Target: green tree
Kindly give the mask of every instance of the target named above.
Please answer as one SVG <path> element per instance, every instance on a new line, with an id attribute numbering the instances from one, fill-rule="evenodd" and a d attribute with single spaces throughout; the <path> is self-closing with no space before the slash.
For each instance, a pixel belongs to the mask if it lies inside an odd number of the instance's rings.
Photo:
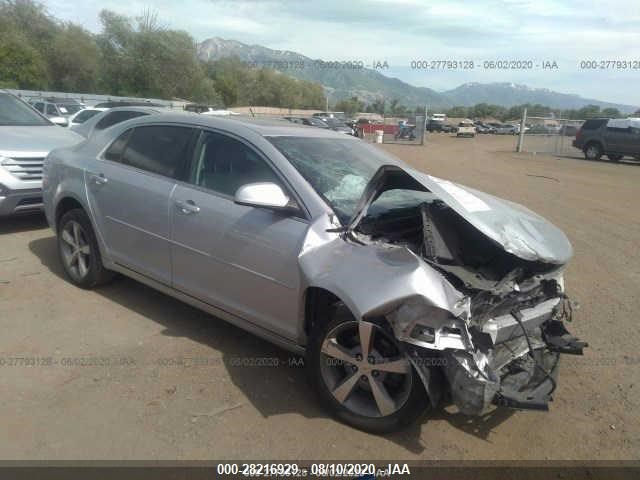
<path id="1" fill-rule="evenodd" d="M 0 22 L 0 87 L 8 88 L 37 89 L 46 88 L 48 75 L 45 62 L 38 50 L 31 46 L 22 34 Z"/>
<path id="2" fill-rule="evenodd" d="M 622 115 L 620 111 L 616 108 L 605 108 L 601 110 L 601 115 L 602 117 L 611 118 L 618 118 L 622 117 Z"/>
<path id="3" fill-rule="evenodd" d="M 342 111 L 349 116 L 352 116 L 360 112 L 364 111 L 364 103 L 354 96 L 352 98 L 339 101 L 335 105 L 335 111 Z"/>
<path id="4" fill-rule="evenodd" d="M 462 106 L 455 106 L 447 111 L 447 116 L 451 117 L 458 118 L 460 117 L 465 118 L 469 116 L 470 111 L 471 110 L 466 107 Z"/>
<path id="5" fill-rule="evenodd" d="M 81 27 L 67 22 L 54 37 L 51 47 L 52 54 L 49 61 L 49 70 L 52 81 L 50 86 L 56 90 L 75 92 L 94 92 L 97 85 L 98 63 L 99 51 L 93 36 Z"/>

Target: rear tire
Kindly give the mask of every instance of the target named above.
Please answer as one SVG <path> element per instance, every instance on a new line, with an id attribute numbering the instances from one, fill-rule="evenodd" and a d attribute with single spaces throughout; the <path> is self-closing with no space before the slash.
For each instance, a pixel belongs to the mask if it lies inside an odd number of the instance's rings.
<path id="1" fill-rule="evenodd" d="M 324 407 L 343 422 L 361 430 L 374 433 L 389 433 L 405 428 L 427 413 L 431 406 L 428 396 L 420 378 L 399 345 L 388 326 L 370 322 L 357 321 L 343 304 L 338 304 L 331 310 L 331 320 L 314 326 L 307 354 L 310 380 Z M 366 336 L 363 332 L 370 332 L 370 348 L 364 346 L 368 342 L 360 342 L 360 338 Z"/>
<path id="2" fill-rule="evenodd" d="M 584 151 L 585 159 L 590 160 L 600 160 L 603 153 L 601 148 L 599 144 L 595 143 L 591 143 L 586 145 Z"/>
<path id="3" fill-rule="evenodd" d="M 73 209 L 63 215 L 57 225 L 58 252 L 66 274 L 71 283 L 83 289 L 91 289 L 110 282 L 116 274 L 103 266 L 97 240 L 90 219 L 82 209 Z"/>

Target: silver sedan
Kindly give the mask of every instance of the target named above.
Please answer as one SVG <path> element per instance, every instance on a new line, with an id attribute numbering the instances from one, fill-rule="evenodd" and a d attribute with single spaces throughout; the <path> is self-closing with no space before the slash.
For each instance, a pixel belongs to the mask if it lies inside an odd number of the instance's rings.
<path id="1" fill-rule="evenodd" d="M 492 404 L 514 408 L 545 409 L 555 388 L 559 353 L 581 353 L 584 345 L 566 331 L 563 321 L 571 318 L 570 304 L 564 291 L 563 270 L 573 251 L 563 232 L 522 206 L 416 171 L 361 140 L 330 131 L 278 121 L 171 114 L 158 114 L 126 121 L 97 133 L 78 147 L 53 151 L 46 160 L 44 199 L 48 222 L 57 233 L 60 258 L 70 281 L 83 289 L 100 286 L 118 271 L 306 357 L 305 364 L 320 401 L 341 420 L 366 431 L 385 432 L 400 429 L 439 404 L 447 391 L 461 412 L 478 415 Z"/>

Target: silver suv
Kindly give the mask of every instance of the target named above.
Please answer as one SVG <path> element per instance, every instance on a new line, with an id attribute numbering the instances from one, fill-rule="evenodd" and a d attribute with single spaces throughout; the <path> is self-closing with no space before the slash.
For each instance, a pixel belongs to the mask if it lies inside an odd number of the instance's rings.
<path id="1" fill-rule="evenodd" d="M 8 93 L 0 91 L 0 217 L 42 209 L 42 165 L 45 157 L 51 149 L 78 143 L 83 137 L 55 125 L 34 110 L 20 99 Z"/>
<path id="2" fill-rule="evenodd" d="M 74 99 L 66 98 L 46 97 L 48 98 L 35 98 L 30 100 L 29 103 L 37 110 L 53 122 L 62 126 L 68 126 L 69 117 L 77 113 L 86 106 Z"/>
<path id="3" fill-rule="evenodd" d="M 555 388 L 559 353 L 581 354 L 584 345 L 566 331 L 563 321 L 572 316 L 561 274 L 573 251 L 565 235 L 550 223 L 520 205 L 413 170 L 382 151 L 355 138 L 328 130 L 299 126 L 286 122 L 215 118 L 194 114 L 159 114 L 128 120 L 96 134 L 78 147 L 53 151 L 46 160 L 44 201 L 47 220 L 57 234 L 59 256 L 70 281 L 82 288 L 95 288 L 119 272 L 202 309 L 306 357 L 305 363 L 319 399 L 343 421 L 367 431 L 382 432 L 403 428 L 433 406 L 448 392 L 462 413 L 479 415 L 492 403 L 511 408 L 545 409 Z"/>

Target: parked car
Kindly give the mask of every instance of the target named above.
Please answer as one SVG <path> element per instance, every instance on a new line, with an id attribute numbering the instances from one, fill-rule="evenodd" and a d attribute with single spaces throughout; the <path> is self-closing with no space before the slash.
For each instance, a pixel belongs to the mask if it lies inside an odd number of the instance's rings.
<path id="1" fill-rule="evenodd" d="M 458 124 L 456 135 L 458 137 L 465 136 L 474 138 L 476 133 L 476 128 L 472 121 L 463 121 Z"/>
<path id="2" fill-rule="evenodd" d="M 324 120 L 324 119 L 329 118 L 334 118 L 338 120 L 346 120 L 346 116 L 344 112 L 332 111 L 328 111 L 324 112 L 317 112 L 312 115 L 314 117 L 320 118 Z"/>
<path id="3" fill-rule="evenodd" d="M 445 125 L 443 121 L 438 119 L 429 119 L 426 123 L 426 130 L 433 133 L 434 132 L 443 132 L 444 130 L 444 125 Z"/>
<path id="4" fill-rule="evenodd" d="M 350 126 L 345 123 L 345 121 L 335 118 L 323 118 L 322 121 L 326 123 L 330 129 L 338 132 L 350 135 L 355 136 L 356 134 L 355 130 Z"/>
<path id="5" fill-rule="evenodd" d="M 560 133 L 561 135 L 575 137 L 579 129 L 580 128 L 574 125 L 563 125 L 561 128 Z"/>
<path id="6" fill-rule="evenodd" d="M 454 125 L 448 123 L 444 123 L 441 128 L 443 129 L 441 131 L 445 133 L 456 133 L 457 131 L 457 127 Z"/>
<path id="7" fill-rule="evenodd" d="M 551 129 L 544 125 L 540 124 L 535 124 L 530 127 L 530 128 L 526 130 L 525 134 L 547 134 L 545 135 L 555 134 L 555 132 Z"/>
<path id="8" fill-rule="evenodd" d="M 74 133 L 55 125 L 24 102 L 7 92 L 0 91 L 0 217 L 36 211 L 42 209 L 42 167 L 44 158 L 51 149 L 81 142 L 82 138 Z"/>
<path id="9" fill-rule="evenodd" d="M 555 386 L 559 353 L 581 353 L 585 345 L 567 333 L 563 321 L 571 318 L 562 273 L 573 252 L 570 243 L 560 230 L 523 206 L 417 171 L 381 150 L 349 136 L 274 120 L 226 118 L 169 113 L 137 118 L 97 134 L 75 148 L 54 150 L 47 158 L 44 199 L 47 219 L 57 236 L 60 258 L 69 282 L 83 288 L 95 288 L 120 272 L 302 355 L 319 400 L 340 419 L 358 428 L 375 432 L 399 430 L 436 405 L 447 391 L 463 414 L 481 414 L 492 402 L 503 407 L 545 409 Z"/>
<path id="10" fill-rule="evenodd" d="M 89 108 L 85 108 L 77 112 L 69 117 L 68 122 L 68 126 L 69 128 L 83 124 L 85 122 L 94 116 L 108 109 L 106 108 L 97 108 L 91 107 Z"/>
<path id="11" fill-rule="evenodd" d="M 519 132 L 519 127 L 513 126 L 515 125 L 505 124 L 498 124 L 495 128 L 495 133 L 497 134 L 510 135 L 514 135 Z"/>
<path id="12" fill-rule="evenodd" d="M 42 114 L 58 125 L 67 127 L 69 117 L 78 112 L 86 106 L 74 99 L 66 98 L 49 97 L 47 98 L 37 98 L 31 99 L 29 103 Z"/>
<path id="13" fill-rule="evenodd" d="M 485 134 L 494 133 L 494 130 L 490 127 L 480 124 L 476 124 L 476 132 L 479 134 Z"/>
<path id="14" fill-rule="evenodd" d="M 293 123 L 304 125 L 312 126 L 320 128 L 329 129 L 329 125 L 318 117 L 301 117 L 285 116 L 283 118 Z"/>
<path id="15" fill-rule="evenodd" d="M 617 161 L 627 155 L 640 159 L 640 118 L 616 119 L 602 119 L 587 119 L 576 134 L 573 146 L 583 151 L 586 159 L 593 160 L 598 160 L 605 154 L 610 160 Z"/>
<path id="16" fill-rule="evenodd" d="M 78 125 L 70 126 L 72 130 L 86 138 L 90 137 L 95 132 L 99 132 L 112 126 L 130 119 L 166 111 L 161 107 L 144 107 L 132 106 L 130 107 L 118 107 L 107 109 L 100 113 L 95 115 L 83 123 Z"/>

